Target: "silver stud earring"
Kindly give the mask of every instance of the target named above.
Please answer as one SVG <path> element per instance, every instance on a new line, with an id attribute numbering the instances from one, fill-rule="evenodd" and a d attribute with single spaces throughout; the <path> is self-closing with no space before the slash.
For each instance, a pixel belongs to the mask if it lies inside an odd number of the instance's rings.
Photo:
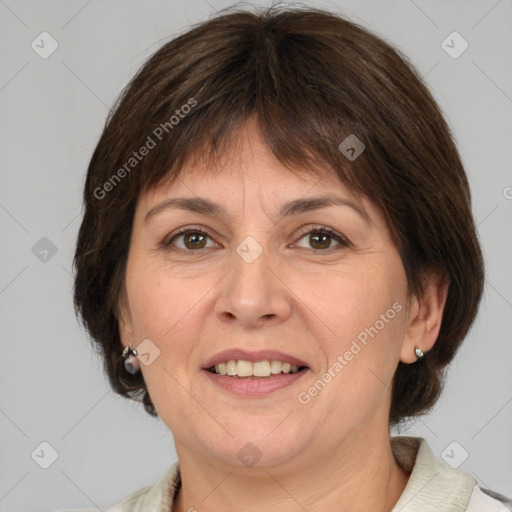
<path id="1" fill-rule="evenodd" d="M 425 352 L 419 347 L 416 346 L 415 349 L 415 355 L 417 356 L 418 360 L 420 360 L 425 356 Z"/>
<path id="2" fill-rule="evenodd" d="M 123 349 L 122 355 L 125 359 L 124 364 L 126 371 L 133 375 L 139 371 L 140 367 L 138 362 L 136 358 L 138 354 L 137 350 L 131 348 L 131 344 Z"/>

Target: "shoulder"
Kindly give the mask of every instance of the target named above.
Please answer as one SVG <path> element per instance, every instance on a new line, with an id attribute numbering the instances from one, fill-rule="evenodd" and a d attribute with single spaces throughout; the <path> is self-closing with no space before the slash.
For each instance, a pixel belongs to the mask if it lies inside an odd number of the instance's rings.
<path id="1" fill-rule="evenodd" d="M 392 512 L 416 512 L 420 510 L 424 512 L 512 512 L 512 503 L 508 498 L 489 490 L 480 488 L 474 477 L 450 466 L 446 462 L 436 459 L 424 438 L 396 437 L 391 439 L 391 444 L 394 456 L 400 466 L 410 474 L 408 482 Z"/>
<path id="2" fill-rule="evenodd" d="M 502 495 L 486 489 L 481 488 L 477 485 L 475 485 L 467 507 L 466 512 L 508 512 L 512 511 L 512 500 Z"/>
<path id="3" fill-rule="evenodd" d="M 130 494 L 106 510 L 106 512 L 135 512 L 141 509 L 141 504 L 147 496 L 148 492 L 152 486 L 146 486 Z"/>
<path id="4" fill-rule="evenodd" d="M 159 512 L 162 510 L 170 510 L 174 493 L 179 483 L 179 466 L 177 461 L 162 475 L 160 479 L 153 484 L 142 488 L 132 493 L 117 503 L 106 510 L 106 512 Z"/>

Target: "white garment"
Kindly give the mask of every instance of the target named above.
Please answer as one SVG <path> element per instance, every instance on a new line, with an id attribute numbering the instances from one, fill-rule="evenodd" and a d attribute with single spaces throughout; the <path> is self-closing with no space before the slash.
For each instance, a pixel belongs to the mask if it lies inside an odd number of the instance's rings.
<path id="1" fill-rule="evenodd" d="M 392 452 L 400 466 L 410 474 L 408 484 L 391 512 L 512 512 L 512 501 L 491 491 L 482 491 L 473 477 L 461 471 L 453 469 L 445 463 L 437 460 L 425 440 L 421 438 L 405 437 L 392 437 L 391 442 Z M 105 512 L 171 512 L 172 503 L 180 483 L 179 465 L 177 461 L 162 476 L 158 481 L 131 494 Z"/>
<path id="2" fill-rule="evenodd" d="M 422 438 L 402 437 L 391 438 L 391 445 L 395 458 L 401 467 L 410 473 L 409 481 L 392 512 L 509 512 L 512 508 L 512 502 L 503 496 L 492 493 L 497 497 L 492 497 L 482 491 L 472 476 L 452 468 L 447 464 L 436 459 L 426 441 Z"/>

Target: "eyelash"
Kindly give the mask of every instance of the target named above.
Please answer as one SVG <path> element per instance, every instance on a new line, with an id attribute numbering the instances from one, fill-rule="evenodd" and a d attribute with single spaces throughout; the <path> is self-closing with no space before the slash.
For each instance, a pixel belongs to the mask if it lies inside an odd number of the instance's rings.
<path id="1" fill-rule="evenodd" d="M 180 230 L 164 241 L 162 244 L 166 250 L 177 251 L 181 251 L 194 254 L 208 249 L 209 248 L 197 249 L 185 249 L 173 247 L 172 244 L 176 239 L 182 235 L 190 233 L 205 235 L 211 239 L 212 238 L 209 233 L 200 228 L 194 228 L 193 225 Z M 325 234 L 337 241 L 341 247 L 350 247 L 351 243 L 344 237 L 332 229 L 325 226 L 320 226 L 313 228 L 307 228 L 299 233 L 298 241 L 307 235 L 320 234 Z M 331 247 L 327 249 L 308 249 L 313 253 L 328 252 L 335 248 Z"/>

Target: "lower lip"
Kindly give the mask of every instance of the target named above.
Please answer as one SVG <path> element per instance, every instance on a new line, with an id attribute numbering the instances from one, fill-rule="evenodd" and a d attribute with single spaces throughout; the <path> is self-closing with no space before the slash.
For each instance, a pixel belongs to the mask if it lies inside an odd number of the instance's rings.
<path id="1" fill-rule="evenodd" d="M 216 374 L 204 369 L 203 371 L 206 375 L 214 384 L 227 391 L 239 396 L 257 397 L 264 396 L 283 388 L 290 386 L 303 378 L 304 374 L 308 373 L 308 368 L 299 372 L 295 373 L 272 375 L 265 378 L 239 378 Z"/>

